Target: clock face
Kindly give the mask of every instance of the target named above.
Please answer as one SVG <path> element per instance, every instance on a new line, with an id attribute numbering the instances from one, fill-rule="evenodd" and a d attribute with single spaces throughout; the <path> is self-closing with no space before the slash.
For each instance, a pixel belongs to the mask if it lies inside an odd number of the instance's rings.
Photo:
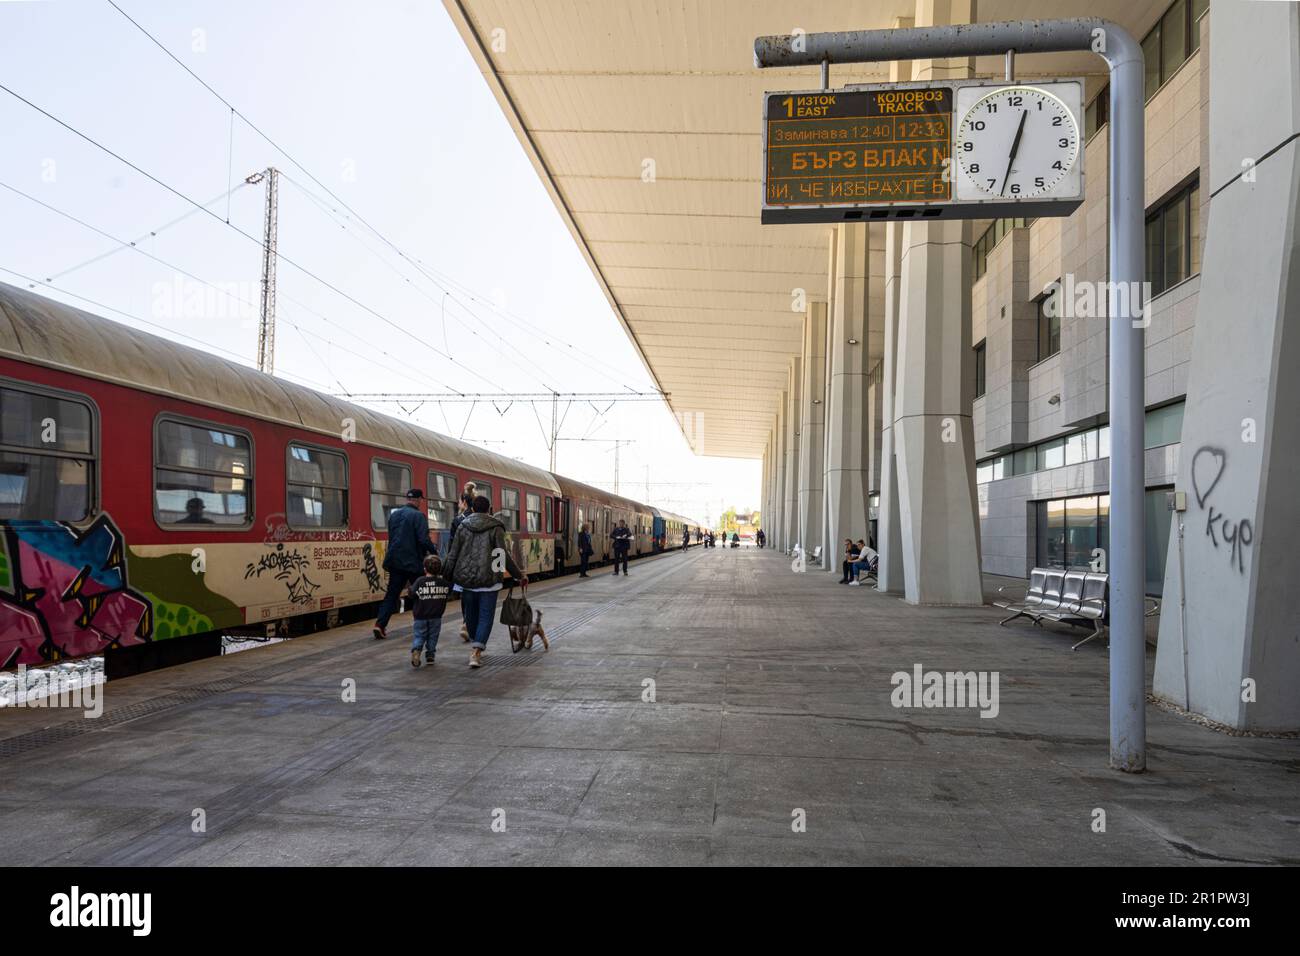
<path id="1" fill-rule="evenodd" d="M 1053 195 L 1054 190 L 1064 185 L 1080 154 L 1079 129 L 1072 113 L 1062 100 L 1047 90 L 1026 86 L 1011 86 L 996 89 L 978 98 L 964 113 L 954 138 L 954 149 L 966 181 L 975 187 L 976 195 L 1007 200 L 1028 199 Z"/>

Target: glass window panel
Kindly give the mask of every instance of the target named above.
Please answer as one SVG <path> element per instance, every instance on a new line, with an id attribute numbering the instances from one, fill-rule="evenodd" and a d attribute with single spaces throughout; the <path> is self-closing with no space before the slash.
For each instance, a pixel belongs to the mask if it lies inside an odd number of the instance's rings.
<path id="1" fill-rule="evenodd" d="M 986 462 L 977 465 L 977 483 L 986 483 L 992 480 L 992 463 Z"/>
<path id="2" fill-rule="evenodd" d="M 455 476 L 430 470 L 427 474 L 426 492 L 428 521 L 432 530 L 448 530 L 457 510 L 457 488 Z"/>
<path id="3" fill-rule="evenodd" d="M 1187 278 L 1186 215 L 1187 207 L 1184 199 L 1178 199 L 1164 209 L 1163 241 L 1165 289 Z"/>
<path id="4" fill-rule="evenodd" d="M 1182 402 L 1147 411 L 1145 418 L 1145 435 L 1144 448 L 1152 448 L 1179 442 L 1181 438 L 1181 431 L 1185 406 Z"/>
<path id="5" fill-rule="evenodd" d="M 1163 237 L 1161 217 L 1157 214 L 1146 221 L 1146 263 L 1148 282 L 1150 283 L 1152 297 L 1161 294 L 1165 288 L 1163 266 L 1164 262 L 1162 241 Z"/>
<path id="6" fill-rule="evenodd" d="M 1084 432 L 1067 437 L 1065 441 L 1065 464 L 1069 465 L 1082 463 L 1088 460 L 1085 437 Z"/>
<path id="7" fill-rule="evenodd" d="M 198 524 L 207 525 L 240 526 L 251 520 L 248 481 L 244 478 L 192 473 L 159 468 L 156 475 L 155 506 L 160 523 L 182 525 Z"/>
<path id="8" fill-rule="evenodd" d="M 1162 596 L 1165 570 L 1170 540 L 1172 517 L 1167 504 L 1167 494 L 1172 488 L 1148 489 L 1145 494 L 1144 510 L 1145 528 L 1145 587 L 1147 595 Z"/>
<path id="9" fill-rule="evenodd" d="M 986 390 L 986 345 L 983 341 L 975 347 L 975 397 L 979 397 L 985 394 Z"/>
<path id="10" fill-rule="evenodd" d="M 195 425 L 164 419 L 158 426 L 157 462 L 159 466 L 236 475 L 249 475 L 251 456 L 249 440 L 246 436 L 201 425 Z"/>
<path id="11" fill-rule="evenodd" d="M 1061 467 L 1065 464 L 1065 442 L 1063 438 L 1042 444 L 1040 448 L 1040 470 L 1044 470 Z"/>
<path id="12" fill-rule="evenodd" d="M 1065 544 L 1066 534 L 1064 501 L 1059 499 L 1042 503 L 1040 511 L 1040 545 L 1039 562 L 1040 566 L 1063 567 L 1065 560 Z"/>
<path id="13" fill-rule="evenodd" d="M 1145 66 L 1145 96 L 1149 100 L 1159 88 L 1161 81 L 1160 59 L 1161 43 L 1161 28 L 1159 23 L 1141 43 Z"/>
<path id="14" fill-rule="evenodd" d="M 1036 448 L 1032 448 L 1022 449 L 1014 453 L 1014 473 L 1017 475 L 1029 474 L 1036 470 L 1036 461 L 1037 459 Z"/>
<path id="15" fill-rule="evenodd" d="M 1105 554 L 1105 563 L 1104 570 L 1109 571 L 1110 564 L 1109 553 L 1109 495 L 1099 495 L 1098 500 L 1098 546 Z"/>
<path id="16" fill-rule="evenodd" d="M 1194 275 L 1199 273 L 1201 269 L 1200 214 L 1199 186 L 1194 186 L 1191 191 L 1188 201 L 1188 215 L 1190 223 L 1189 233 L 1190 237 L 1190 268 L 1189 275 Z"/>
<path id="17" fill-rule="evenodd" d="M 53 396 L 0 387 L 0 444 L 42 450 L 90 454 L 92 450 L 91 425 L 91 410 L 86 404 Z"/>
<path id="18" fill-rule="evenodd" d="M 341 528 L 347 526 L 347 496 L 345 490 L 318 486 L 290 484 L 288 488 L 288 507 L 287 520 L 290 527 L 327 528 Z"/>
<path id="19" fill-rule="evenodd" d="M 0 451 L 0 519 L 79 521 L 89 516 L 91 508 L 91 461 Z"/>
<path id="20" fill-rule="evenodd" d="M 1187 58 L 1187 15 L 1186 0 L 1176 0 L 1161 19 L 1162 67 L 1162 81 L 1168 79 Z"/>
<path id="21" fill-rule="evenodd" d="M 1066 567 L 1087 568 L 1093 560 L 1093 551 L 1098 545 L 1097 496 L 1086 496 L 1065 500 L 1066 548 L 1065 555 Z"/>
<path id="22" fill-rule="evenodd" d="M 411 470 L 409 466 L 372 460 L 371 465 L 371 515 L 372 527 L 381 530 L 387 528 L 388 518 L 392 511 L 405 505 L 405 493 L 411 486 Z"/>
<path id="23" fill-rule="evenodd" d="M 1189 55 L 1199 50 L 1200 30 L 1200 19 L 1208 9 L 1208 0 L 1191 0 L 1190 9 L 1191 26 L 1188 45 Z"/>
<path id="24" fill-rule="evenodd" d="M 493 496 L 493 485 L 481 479 L 473 479 L 476 487 L 475 495 L 486 497 L 489 501 L 491 511 L 495 506 L 495 500 Z"/>
<path id="25" fill-rule="evenodd" d="M 540 496 L 533 494 L 526 494 L 527 530 L 532 533 L 541 532 L 541 500 Z"/>
<path id="26" fill-rule="evenodd" d="M 1098 458 L 1110 458 L 1110 436 L 1109 425 L 1101 427 L 1098 431 Z"/>
<path id="27" fill-rule="evenodd" d="M 347 479 L 346 458 L 341 454 L 306 446 L 291 444 L 289 448 L 288 471 L 288 481 L 296 484 L 319 485 L 338 489 L 347 487 Z"/>

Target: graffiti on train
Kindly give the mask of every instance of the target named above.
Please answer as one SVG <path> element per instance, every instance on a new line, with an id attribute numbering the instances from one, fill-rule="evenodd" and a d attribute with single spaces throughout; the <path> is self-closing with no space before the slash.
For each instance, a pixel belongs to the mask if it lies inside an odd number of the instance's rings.
<path id="1" fill-rule="evenodd" d="M 30 665 L 100 653 L 109 648 L 146 643 L 153 637 L 153 607 L 145 596 L 129 586 L 124 538 L 109 516 L 103 514 L 84 530 L 56 521 L 15 521 L 3 525 L 3 545 L 0 549 L 0 666 Z"/>

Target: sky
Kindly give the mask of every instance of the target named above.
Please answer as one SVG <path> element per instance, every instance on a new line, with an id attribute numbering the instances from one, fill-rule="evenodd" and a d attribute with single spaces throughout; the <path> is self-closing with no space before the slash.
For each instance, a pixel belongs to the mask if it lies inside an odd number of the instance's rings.
<path id="1" fill-rule="evenodd" d="M 644 391 L 654 385 L 439 1 L 411 0 L 113 0 L 126 13 L 276 145 L 269 143 L 105 0 L 0 0 L 0 85 L 0 159 L 0 279 L 124 323 L 252 366 L 256 363 L 265 187 L 243 179 L 272 165 L 280 171 L 275 374 L 330 393 Z M 760 462 L 694 456 L 664 402 L 564 403 L 556 471 L 613 491 L 617 440 L 621 493 L 700 520 L 717 519 L 723 507 L 758 507 Z M 545 468 L 550 404 L 409 402 L 370 406 Z"/>

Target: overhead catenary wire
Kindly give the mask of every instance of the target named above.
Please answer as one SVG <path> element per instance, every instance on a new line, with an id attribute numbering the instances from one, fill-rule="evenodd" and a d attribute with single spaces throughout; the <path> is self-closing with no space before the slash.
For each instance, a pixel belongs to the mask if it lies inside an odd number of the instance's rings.
<path id="1" fill-rule="evenodd" d="M 436 285 L 441 286 L 434 277 L 431 270 L 417 257 L 410 256 L 349 205 L 291 154 L 179 58 L 140 23 L 132 17 L 114 0 L 106 1 L 139 32 L 226 107 L 252 130 L 300 171 L 353 218 Z M 444 279 L 453 284 L 460 285 L 466 296 L 486 306 L 508 321 L 531 326 L 548 346 L 555 348 L 549 340 L 553 338 L 575 354 L 583 355 L 597 363 L 588 367 L 612 381 L 618 380 L 606 370 L 604 361 L 516 316 L 512 316 L 503 309 L 496 308 L 461 283 L 457 283 L 444 273 Z M 233 128 L 232 124 L 231 142 L 233 150 Z"/>
<path id="2" fill-rule="evenodd" d="M 262 248 L 263 241 L 232 223 L 226 223 L 221 217 L 192 198 L 142 168 L 0 82 L 0 89 L 48 118 L 70 132 L 137 172 L 203 213 Z M 489 378 L 395 322 L 277 250 L 276 258 L 367 312 L 404 335 L 410 336 L 416 341 L 445 359 L 490 384 L 499 386 Z"/>
<path id="3" fill-rule="evenodd" d="M 118 245 L 110 252 L 133 251 L 230 299 L 256 310 L 259 304 L 240 296 L 140 247 L 137 241 L 123 240 L 88 222 L 0 180 L 1 187 Z M 354 357 L 384 369 L 393 375 L 395 369 L 404 377 L 411 377 L 405 373 L 406 366 L 397 361 L 397 357 L 343 326 L 338 326 L 339 330 L 348 334 L 392 360 L 394 364 L 386 364 L 353 351 Z M 335 325 L 330 319 L 291 297 L 285 296 L 288 301 L 312 314 L 327 324 Z M 333 340 L 306 331 L 286 316 L 285 321 L 303 336 L 311 335 L 331 345 L 337 345 Z M 46 278 L 42 284 L 55 289 L 54 280 L 80 268 L 73 267 Z M 336 378 L 336 383 L 344 397 L 351 398 L 351 394 Z M 82 264 L 101 260 L 109 253 L 104 253 Z M 322 386 L 322 390 L 328 390 L 329 386 Z"/>

